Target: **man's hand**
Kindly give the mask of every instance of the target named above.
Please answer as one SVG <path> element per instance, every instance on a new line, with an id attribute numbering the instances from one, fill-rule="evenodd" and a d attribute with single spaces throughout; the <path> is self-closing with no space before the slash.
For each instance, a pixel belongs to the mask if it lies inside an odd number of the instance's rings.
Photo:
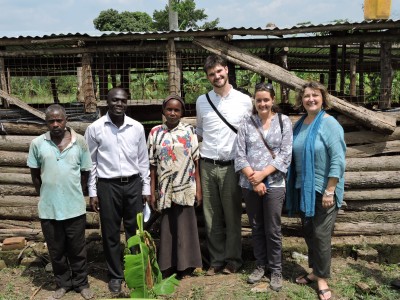
<path id="1" fill-rule="evenodd" d="M 100 209 L 99 204 L 99 200 L 97 196 L 93 197 L 90 197 L 90 205 L 93 210 L 97 213 L 98 213 Z"/>

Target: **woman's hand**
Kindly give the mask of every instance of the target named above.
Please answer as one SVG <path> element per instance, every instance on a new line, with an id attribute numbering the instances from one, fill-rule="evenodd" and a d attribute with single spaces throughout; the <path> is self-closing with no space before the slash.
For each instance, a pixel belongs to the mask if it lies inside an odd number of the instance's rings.
<path id="1" fill-rule="evenodd" d="M 267 189 L 264 183 L 260 182 L 262 183 L 256 184 L 258 185 L 253 186 L 253 190 L 260 196 L 262 196 L 266 194 L 267 193 Z"/>
<path id="2" fill-rule="evenodd" d="M 265 177 L 263 171 L 254 171 L 248 178 L 249 182 L 254 186 L 260 184 L 263 180 Z"/>
<path id="3" fill-rule="evenodd" d="M 198 189 L 196 192 L 196 196 L 195 200 L 197 204 L 197 208 L 198 207 L 202 204 L 202 194 L 201 189 Z"/>
<path id="4" fill-rule="evenodd" d="M 322 200 L 322 204 L 323 208 L 327 209 L 332 207 L 333 205 L 334 207 L 334 200 L 335 202 L 334 195 L 330 195 L 328 196 L 324 194 L 323 195 Z"/>

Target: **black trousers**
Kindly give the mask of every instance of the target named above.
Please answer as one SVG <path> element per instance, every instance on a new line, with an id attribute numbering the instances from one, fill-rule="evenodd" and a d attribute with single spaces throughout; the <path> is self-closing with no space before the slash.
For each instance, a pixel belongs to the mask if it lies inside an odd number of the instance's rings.
<path id="1" fill-rule="evenodd" d="M 98 179 L 97 190 L 99 201 L 101 228 L 103 243 L 103 248 L 108 268 L 108 274 L 110 279 L 124 279 L 122 263 L 122 256 L 123 252 L 121 248 L 120 234 L 121 222 L 122 220 L 124 227 L 126 240 L 136 234 L 137 224 L 136 215 L 143 210 L 142 191 L 142 183 L 139 176 L 135 176 L 127 182 L 122 182 L 118 180 Z"/>
<path id="2" fill-rule="evenodd" d="M 87 259 L 85 235 L 86 218 L 86 214 L 77 217 L 60 221 L 48 219 L 41 219 L 41 223 L 42 231 L 46 241 L 52 265 L 56 283 L 58 288 L 62 287 L 68 290 L 73 289 L 78 292 L 87 287 L 89 287 L 87 275 Z"/>

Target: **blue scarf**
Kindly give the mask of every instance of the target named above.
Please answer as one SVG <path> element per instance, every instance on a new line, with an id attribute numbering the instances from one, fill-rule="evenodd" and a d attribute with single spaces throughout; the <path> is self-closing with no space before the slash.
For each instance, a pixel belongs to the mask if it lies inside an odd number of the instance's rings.
<path id="1" fill-rule="evenodd" d="M 325 111 L 321 110 L 310 125 L 310 128 L 304 144 L 302 162 L 302 179 L 300 205 L 300 210 L 305 213 L 305 217 L 312 217 L 315 213 L 315 170 L 314 166 L 315 148 L 315 140 L 319 130 Z M 293 136 L 293 140 L 295 140 L 299 133 L 303 123 L 307 115 L 305 115 L 294 125 Z M 295 179 L 295 169 L 293 165 L 293 170 L 290 170 L 290 174 L 288 174 L 290 187 L 294 187 Z M 294 201 L 290 208 L 293 213 L 298 207 L 298 202 Z M 293 201 L 297 198 L 292 192 Z"/>

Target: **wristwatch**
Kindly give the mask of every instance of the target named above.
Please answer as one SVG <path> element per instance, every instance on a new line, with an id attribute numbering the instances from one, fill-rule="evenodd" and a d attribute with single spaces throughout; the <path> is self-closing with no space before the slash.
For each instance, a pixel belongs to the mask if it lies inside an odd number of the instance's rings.
<path id="1" fill-rule="evenodd" d="M 324 193 L 324 195 L 329 197 L 330 196 L 334 196 L 335 193 L 334 192 L 330 192 L 327 190 L 325 190 Z"/>

